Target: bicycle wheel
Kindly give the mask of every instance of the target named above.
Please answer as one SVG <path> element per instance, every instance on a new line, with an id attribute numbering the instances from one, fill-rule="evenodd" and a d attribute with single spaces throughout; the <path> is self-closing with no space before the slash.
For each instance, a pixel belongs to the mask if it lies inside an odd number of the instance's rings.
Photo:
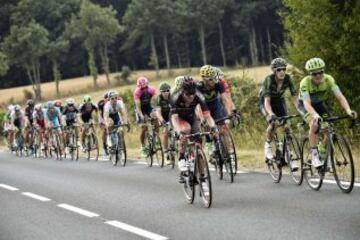
<path id="1" fill-rule="evenodd" d="M 274 159 L 267 159 L 266 161 L 270 176 L 271 176 L 274 182 L 274 183 L 278 183 L 281 181 L 282 175 L 282 165 L 280 157 L 280 153 L 278 151 L 275 141 L 272 141 L 272 146 Z"/>
<path id="2" fill-rule="evenodd" d="M 149 133 L 148 130 L 145 135 L 145 146 L 144 146 L 146 153 L 147 151 L 146 161 L 149 167 L 152 167 L 153 161 L 153 155 L 152 151 L 153 147 L 152 145 L 153 143 L 152 137 Z"/>
<path id="3" fill-rule="evenodd" d="M 303 163 L 301 155 L 301 149 L 298 141 L 294 135 L 290 134 L 287 139 L 286 142 L 286 157 L 288 164 L 288 166 L 291 166 L 291 162 L 297 162 L 298 168 L 296 171 L 291 171 L 291 169 L 290 168 L 290 173 L 293 179 L 297 185 L 301 185 L 303 180 Z"/>
<path id="4" fill-rule="evenodd" d="M 216 153 L 215 162 L 215 170 L 219 180 L 222 180 L 223 178 L 223 167 L 222 160 L 219 152 L 217 155 Z"/>
<path id="5" fill-rule="evenodd" d="M 303 174 L 310 188 L 317 191 L 321 188 L 323 181 L 323 177 L 324 175 L 317 169 L 312 165 L 311 153 L 311 149 L 310 145 L 309 140 L 307 137 L 303 142 L 302 147 L 302 151 L 303 170 Z"/>
<path id="6" fill-rule="evenodd" d="M 195 175 L 199 176 L 200 184 L 199 183 L 200 191 L 200 195 L 203 201 L 205 207 L 208 208 L 211 206 L 212 202 L 212 189 L 211 178 L 209 169 L 207 161 L 205 155 L 200 147 L 199 149 L 198 147 L 196 156 L 195 167 L 197 174 Z"/>
<path id="7" fill-rule="evenodd" d="M 231 164 L 233 169 L 232 171 L 235 176 L 237 173 L 238 167 L 237 158 L 236 149 L 233 137 L 230 131 L 229 132 L 230 139 L 231 141 L 232 149 L 234 149 L 233 158 L 229 160 L 233 161 L 232 162 Z"/>
<path id="8" fill-rule="evenodd" d="M 339 134 L 334 134 L 331 145 L 332 149 L 331 154 L 331 159 L 332 167 L 334 171 L 334 176 L 338 186 L 345 193 L 350 193 L 353 188 L 355 179 L 355 175 L 353 159 L 350 147 L 348 140 Z"/>
<path id="9" fill-rule="evenodd" d="M 88 138 L 87 145 L 87 150 L 88 154 L 87 158 L 89 161 L 92 157 L 95 161 L 98 161 L 99 151 L 98 141 L 96 136 L 95 133 L 92 133 L 91 135 L 86 138 Z M 95 154 L 92 156 L 93 152 Z"/>
<path id="10" fill-rule="evenodd" d="M 187 172 L 183 173 L 182 172 L 185 181 L 183 185 L 183 189 L 187 202 L 187 203 L 191 204 L 194 202 L 195 196 L 195 185 L 194 181 L 196 177 L 194 170 L 194 168 L 190 168 Z"/>
<path id="11" fill-rule="evenodd" d="M 127 157 L 126 147 L 125 142 L 124 135 L 120 133 L 118 133 L 118 141 L 119 139 L 118 144 L 119 148 L 118 149 L 119 154 L 117 155 L 119 155 L 119 159 L 121 166 L 125 166 L 126 165 Z"/>
<path id="12" fill-rule="evenodd" d="M 155 132 L 154 133 L 153 142 L 152 146 L 154 151 L 153 152 L 156 159 L 157 163 L 159 167 L 163 168 L 164 164 L 164 154 L 161 142 L 159 135 Z"/>
<path id="13" fill-rule="evenodd" d="M 226 172 L 225 176 L 225 180 L 231 182 L 229 183 L 233 183 L 234 179 L 234 176 L 233 171 L 234 167 L 232 166 L 232 162 L 229 155 L 228 150 L 224 143 L 224 139 L 221 135 L 220 137 L 221 155 L 223 159 L 223 169 L 224 167 Z"/>

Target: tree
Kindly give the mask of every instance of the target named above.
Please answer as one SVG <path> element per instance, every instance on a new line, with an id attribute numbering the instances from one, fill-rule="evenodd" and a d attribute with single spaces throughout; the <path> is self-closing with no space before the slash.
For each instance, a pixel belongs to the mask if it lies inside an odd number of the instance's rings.
<path id="1" fill-rule="evenodd" d="M 0 76 L 5 75 L 9 68 L 8 64 L 8 60 L 6 55 L 4 53 L 0 52 Z"/>
<path id="2" fill-rule="evenodd" d="M 15 64 L 22 67 L 26 70 L 28 77 L 33 87 L 36 99 L 41 100 L 41 89 L 40 62 L 41 58 L 45 55 L 49 43 L 48 36 L 49 35 L 48 31 L 34 20 L 32 20 L 27 24 L 22 26 L 12 25 L 10 31 L 10 35 L 7 36 L 2 44 L 2 48 L 5 53 L 9 58 L 10 64 Z"/>
<path id="3" fill-rule="evenodd" d="M 285 27 L 288 33 L 289 38 L 286 47 L 287 52 L 293 64 L 299 68 L 304 69 L 305 62 L 310 58 L 315 57 L 321 57 L 326 63 L 326 71 L 333 75 L 338 82 L 341 88 L 351 100 L 352 105 L 359 106 L 360 99 L 359 95 L 360 91 L 358 80 L 360 77 L 360 66 L 359 62 L 360 50 L 360 1 L 333 1 L 329 0 L 315 1 L 306 0 L 302 1 L 290 0 L 283 0 L 287 10 L 281 14 L 285 20 Z"/>
<path id="4" fill-rule="evenodd" d="M 66 35 L 72 39 L 79 39 L 84 42 L 84 46 L 88 53 L 88 65 L 94 81 L 94 87 L 97 88 L 97 78 L 98 72 L 96 64 L 96 57 L 95 53 L 97 48 L 99 48 L 102 61 L 102 65 L 107 77 L 108 83 L 110 83 L 109 74 L 109 67 L 108 52 L 107 52 L 109 44 L 113 42 L 117 34 L 118 34 L 123 30 L 115 17 L 116 11 L 111 7 L 103 8 L 86 0 L 83 0 L 78 14 L 72 16 L 70 21 L 67 25 L 66 30 Z"/>

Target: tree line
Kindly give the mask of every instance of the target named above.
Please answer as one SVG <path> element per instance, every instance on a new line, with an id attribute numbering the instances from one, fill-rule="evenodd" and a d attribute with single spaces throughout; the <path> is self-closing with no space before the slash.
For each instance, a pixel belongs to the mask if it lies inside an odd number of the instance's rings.
<path id="1" fill-rule="evenodd" d="M 60 79 L 92 74 L 96 88 L 98 72 L 104 73 L 110 83 L 109 73 L 117 71 L 123 66 L 128 66 L 132 69 L 152 68 L 158 70 L 165 67 L 169 70 L 174 67 L 190 67 L 205 64 L 224 65 L 257 65 L 269 62 L 278 51 L 284 40 L 283 27 L 280 16 L 276 13 L 284 7 L 279 0 L 270 1 L 264 0 L 150 0 L 92 0 L 1 0 L 0 9 L 0 76 L 0 87 L 8 87 L 31 83 L 36 97 L 41 98 L 40 82 L 54 81 L 57 87 L 57 94 Z"/>

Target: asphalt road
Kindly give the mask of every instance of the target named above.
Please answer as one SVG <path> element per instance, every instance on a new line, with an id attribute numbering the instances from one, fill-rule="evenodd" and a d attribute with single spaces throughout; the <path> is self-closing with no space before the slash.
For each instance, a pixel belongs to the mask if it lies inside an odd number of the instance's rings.
<path id="1" fill-rule="evenodd" d="M 319 192 L 311 191 L 305 182 L 302 187 L 296 186 L 288 176 L 284 176 L 281 184 L 274 184 L 268 174 L 256 173 L 243 173 L 237 175 L 233 184 L 218 181 L 213 173 L 213 184 L 214 198 L 212 207 L 208 209 L 204 208 L 198 196 L 193 205 L 187 204 L 177 177 L 177 171 L 165 168 L 161 169 L 156 166 L 150 168 L 138 162 L 129 162 L 126 167 L 114 167 L 107 161 L 89 162 L 84 159 L 74 162 L 69 160 L 59 161 L 51 159 L 18 158 L 9 153 L 0 153 L 0 240 L 53 239 L 87 239 L 200 239 L 316 239 L 360 239 L 360 188 L 356 186 L 351 194 L 344 194 L 332 183 L 325 184 Z"/>

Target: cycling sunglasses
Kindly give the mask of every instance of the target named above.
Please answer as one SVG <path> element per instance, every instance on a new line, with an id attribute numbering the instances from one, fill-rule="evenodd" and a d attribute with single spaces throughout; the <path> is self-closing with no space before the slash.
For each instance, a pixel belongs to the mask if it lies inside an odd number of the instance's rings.
<path id="1" fill-rule="evenodd" d="M 160 92 L 167 93 L 165 92 L 170 92 L 170 90 L 164 90 Z"/>
<path id="2" fill-rule="evenodd" d="M 117 97 L 113 97 L 109 100 L 117 100 Z"/>
<path id="3" fill-rule="evenodd" d="M 211 81 L 215 81 L 217 79 L 215 77 L 211 77 L 209 78 L 203 78 L 204 80 Z"/>
<path id="4" fill-rule="evenodd" d="M 192 91 L 190 92 L 185 92 L 184 94 L 187 96 L 192 96 L 196 94 L 196 91 Z"/>
<path id="5" fill-rule="evenodd" d="M 312 72 L 311 75 L 314 76 L 321 75 L 325 72 L 324 71 L 320 71 L 318 72 Z"/>
<path id="6" fill-rule="evenodd" d="M 276 71 L 279 72 L 284 71 L 285 73 L 286 69 L 287 68 L 277 68 Z"/>

